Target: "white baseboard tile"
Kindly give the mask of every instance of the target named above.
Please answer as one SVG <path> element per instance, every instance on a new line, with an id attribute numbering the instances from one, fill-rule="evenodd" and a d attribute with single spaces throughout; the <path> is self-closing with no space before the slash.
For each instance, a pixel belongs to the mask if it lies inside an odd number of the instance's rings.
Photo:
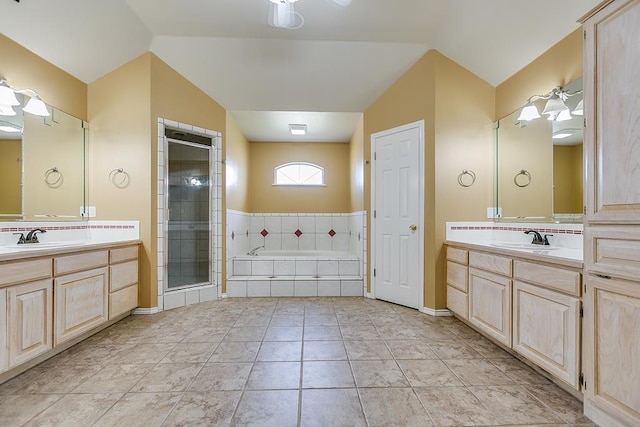
<path id="1" fill-rule="evenodd" d="M 365 298 L 374 299 L 375 299 L 372 293 L 368 292 L 365 292 Z"/>
<path id="2" fill-rule="evenodd" d="M 153 308 L 137 308 L 132 311 L 132 314 L 139 315 L 148 315 L 155 314 L 159 313 L 160 310 L 156 307 L 151 307 Z"/>
<path id="3" fill-rule="evenodd" d="M 221 295 L 221 299 L 227 299 L 227 295 L 226 293 L 222 293 Z"/>
<path id="4" fill-rule="evenodd" d="M 426 307 L 421 307 L 420 312 L 436 317 L 442 317 L 453 316 L 453 314 L 450 310 L 446 309 L 433 309 Z"/>

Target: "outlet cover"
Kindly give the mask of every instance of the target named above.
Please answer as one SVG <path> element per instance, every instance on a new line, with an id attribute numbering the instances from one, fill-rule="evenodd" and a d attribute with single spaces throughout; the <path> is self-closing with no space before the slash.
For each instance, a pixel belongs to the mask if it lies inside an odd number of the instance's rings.
<path id="1" fill-rule="evenodd" d="M 84 218 L 91 218 L 96 217 L 96 207 L 94 206 L 81 206 L 80 209 L 80 216 Z"/>
<path id="2" fill-rule="evenodd" d="M 487 210 L 487 218 L 493 219 L 502 217 L 502 208 L 500 207 L 494 208 L 496 207 L 488 207 Z"/>

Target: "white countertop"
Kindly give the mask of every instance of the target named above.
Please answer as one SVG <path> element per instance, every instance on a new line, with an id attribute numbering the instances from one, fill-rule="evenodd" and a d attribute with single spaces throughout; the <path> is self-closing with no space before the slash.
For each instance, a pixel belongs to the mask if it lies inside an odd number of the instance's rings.
<path id="1" fill-rule="evenodd" d="M 451 246 L 461 246 L 479 250 L 488 251 L 521 259 L 530 260 L 534 260 L 563 265 L 576 268 L 583 268 L 583 250 L 570 248 L 558 247 L 545 248 L 545 246 L 540 246 L 540 248 L 530 249 L 522 249 L 510 247 L 504 247 L 498 246 L 504 243 L 508 244 L 511 242 L 500 242 L 493 240 L 446 240 L 445 243 Z"/>
<path id="2" fill-rule="evenodd" d="M 95 249 L 109 248 L 129 244 L 137 244 L 141 242 L 138 238 L 131 240 L 103 241 L 87 240 L 89 241 L 70 241 L 55 243 L 38 243 L 4 246 L 0 246 L 0 261 L 9 261 L 14 260 L 48 256 Z"/>

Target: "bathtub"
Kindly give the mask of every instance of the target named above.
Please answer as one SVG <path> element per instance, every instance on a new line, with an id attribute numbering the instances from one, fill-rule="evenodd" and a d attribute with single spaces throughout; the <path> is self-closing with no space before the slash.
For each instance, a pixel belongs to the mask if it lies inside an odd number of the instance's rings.
<path id="1" fill-rule="evenodd" d="M 259 251 L 256 256 L 245 255 L 233 257 L 230 267 L 230 275 L 227 280 L 227 296 L 363 296 L 363 261 L 353 254 L 344 252 L 313 250 L 315 251 Z"/>

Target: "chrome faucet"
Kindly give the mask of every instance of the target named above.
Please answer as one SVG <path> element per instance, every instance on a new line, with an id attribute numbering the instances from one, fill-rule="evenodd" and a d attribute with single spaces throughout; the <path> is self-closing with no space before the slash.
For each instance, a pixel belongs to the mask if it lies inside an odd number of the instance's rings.
<path id="1" fill-rule="evenodd" d="M 257 252 L 259 249 L 263 249 L 265 246 L 263 245 L 250 250 L 247 254 L 247 255 L 252 256 L 257 256 Z"/>
<path id="2" fill-rule="evenodd" d="M 542 237 L 540 233 L 532 229 L 531 229 L 526 231 L 523 233 L 528 234 L 533 233 L 534 235 L 533 239 L 531 243 L 531 244 L 549 246 L 550 244 L 548 240 L 548 236 L 553 236 L 545 234 L 544 238 Z"/>
<path id="3" fill-rule="evenodd" d="M 39 233 L 46 233 L 46 230 L 38 228 L 32 230 L 28 232 L 26 238 L 21 242 L 24 243 L 40 243 L 36 234 Z"/>

